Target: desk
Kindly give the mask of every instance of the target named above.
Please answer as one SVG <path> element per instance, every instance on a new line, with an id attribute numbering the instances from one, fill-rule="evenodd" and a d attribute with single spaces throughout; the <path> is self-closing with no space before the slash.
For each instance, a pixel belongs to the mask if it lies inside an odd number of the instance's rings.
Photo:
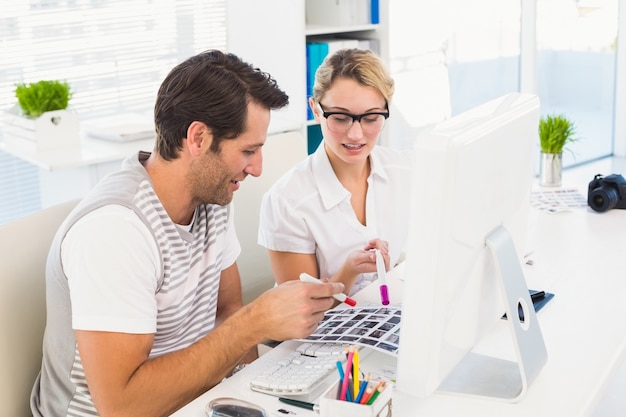
<path id="1" fill-rule="evenodd" d="M 477 416 L 494 415 L 519 417 L 588 416 L 592 414 L 613 376 L 623 362 L 626 349 L 626 283 L 626 210 L 613 210 L 600 214 L 586 208 L 554 214 L 530 210 L 528 245 L 534 264 L 524 269 L 528 287 L 551 291 L 557 296 L 537 315 L 549 354 L 547 363 L 522 400 L 514 404 L 489 400 L 447 396 L 435 394 L 425 399 L 414 399 L 395 391 L 393 398 L 393 417 L 436 416 Z M 286 406 L 273 397 L 252 392 L 248 386 L 248 377 L 255 371 L 253 365 L 210 390 L 173 415 L 177 417 L 204 417 L 204 406 L 212 399 L 223 396 L 240 398 L 262 405 L 271 416 L 281 416 L 276 410 L 280 408 L 291 410 L 298 416 L 315 416 L 315 413 Z M 626 173 L 623 159 L 616 165 L 606 160 L 564 173 L 564 187 L 577 186 L 585 197 L 587 184 L 594 174 Z M 503 321 L 485 341 L 485 346 L 492 346 L 494 340 L 510 340 L 509 330 Z M 398 281 L 390 275 L 391 295 L 398 294 Z M 278 349 L 290 349 L 294 341 L 279 345 Z M 369 297 L 366 293 L 355 296 L 360 302 L 362 296 Z"/>
<path id="2" fill-rule="evenodd" d="M 626 325 L 622 318 L 626 313 L 626 283 L 624 273 L 626 266 L 624 255 L 626 246 L 626 218 L 626 212 L 620 209 L 598 215 L 586 208 L 552 215 L 532 210 L 530 218 L 529 247 L 534 265 L 524 269 L 528 286 L 553 292 L 557 296 L 537 315 L 548 351 L 547 363 L 522 400 L 516 404 L 434 395 L 427 399 L 417 401 L 398 394 L 394 396 L 394 415 L 405 416 L 482 416 L 488 411 L 490 415 L 515 416 L 591 416 L 616 371 L 622 363 L 626 349 Z M 507 330 L 503 327 L 491 336 L 496 340 L 511 340 Z"/>
<path id="3" fill-rule="evenodd" d="M 252 391 L 249 387 L 249 377 L 258 373 L 258 369 L 263 369 L 263 361 L 276 357 L 280 357 L 286 352 L 293 352 L 297 346 L 301 344 L 301 341 L 288 341 L 282 343 L 262 356 L 257 360 L 233 376 L 225 380 L 175 413 L 170 417 L 205 417 L 204 411 L 207 403 L 213 399 L 221 397 L 231 397 L 245 400 L 264 407 L 270 417 L 303 417 L 307 416 L 314 417 L 320 417 L 317 413 L 281 403 L 277 397 Z M 367 361 L 361 361 L 361 370 L 367 373 L 373 365 L 376 369 L 385 368 L 395 370 L 395 360 L 392 356 L 374 351 L 367 356 Z M 402 268 L 389 272 L 388 277 L 390 304 L 398 304 L 402 303 L 403 285 L 399 278 L 402 272 Z M 359 304 L 380 302 L 380 294 L 377 285 L 370 285 L 358 293 L 354 297 Z M 294 413 L 289 415 L 278 413 L 278 409 L 290 410 Z M 348 308 L 344 303 L 343 307 Z"/>

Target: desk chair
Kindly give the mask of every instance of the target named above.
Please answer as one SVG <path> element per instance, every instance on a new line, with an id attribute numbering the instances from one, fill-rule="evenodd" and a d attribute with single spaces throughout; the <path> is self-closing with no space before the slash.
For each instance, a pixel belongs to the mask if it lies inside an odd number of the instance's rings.
<path id="1" fill-rule="evenodd" d="M 78 201 L 75 200 L 44 209 L 4 225 L 0 225 L 0 417 L 15 417 L 31 416 L 29 401 L 32 386 L 40 369 L 42 353 L 42 341 L 46 318 L 45 289 L 45 266 L 49 248 L 56 230 Z"/>

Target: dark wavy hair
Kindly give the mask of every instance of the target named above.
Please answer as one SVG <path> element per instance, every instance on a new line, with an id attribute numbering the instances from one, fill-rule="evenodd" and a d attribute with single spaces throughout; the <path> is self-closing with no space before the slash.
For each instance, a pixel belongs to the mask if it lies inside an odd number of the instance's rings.
<path id="1" fill-rule="evenodd" d="M 247 104 L 252 101 L 268 109 L 280 109 L 288 104 L 288 95 L 279 88 L 272 76 L 245 62 L 236 55 L 216 50 L 209 50 L 189 58 L 172 69 L 160 86 L 156 100 L 154 111 L 156 138 L 155 151 L 166 160 L 175 160 L 182 147 L 182 141 L 187 135 L 187 129 L 193 121 L 203 122 L 210 128 L 213 138 L 211 150 L 218 153 L 223 139 L 235 139 L 246 130 Z"/>

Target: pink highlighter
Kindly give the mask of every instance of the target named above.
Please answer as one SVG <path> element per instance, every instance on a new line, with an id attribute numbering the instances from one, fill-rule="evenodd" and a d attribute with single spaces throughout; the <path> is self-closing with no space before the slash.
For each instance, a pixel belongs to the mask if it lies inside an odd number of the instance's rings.
<path id="1" fill-rule="evenodd" d="M 384 305 L 389 305 L 389 300 L 388 289 L 386 279 L 386 272 L 384 260 L 382 254 L 379 249 L 375 249 L 376 259 L 377 272 L 378 278 L 380 285 L 380 293 L 383 306 Z"/>
<path id="2" fill-rule="evenodd" d="M 344 293 L 333 294 L 333 298 L 338 301 L 343 302 L 353 307 L 356 306 L 356 301 L 350 298 Z M 306 273 L 301 273 L 299 277 L 301 281 L 306 282 L 320 284 L 323 282 L 318 279 L 313 277 Z"/>

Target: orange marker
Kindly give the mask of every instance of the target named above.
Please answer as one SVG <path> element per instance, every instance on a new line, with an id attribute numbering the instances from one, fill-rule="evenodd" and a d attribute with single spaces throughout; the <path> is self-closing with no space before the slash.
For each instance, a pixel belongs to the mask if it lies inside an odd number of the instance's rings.
<path id="1" fill-rule="evenodd" d="M 361 399 L 359 403 L 362 404 L 367 404 L 370 398 L 376 390 L 376 387 L 371 381 L 367 386 L 364 393 L 361 398 Z"/>

